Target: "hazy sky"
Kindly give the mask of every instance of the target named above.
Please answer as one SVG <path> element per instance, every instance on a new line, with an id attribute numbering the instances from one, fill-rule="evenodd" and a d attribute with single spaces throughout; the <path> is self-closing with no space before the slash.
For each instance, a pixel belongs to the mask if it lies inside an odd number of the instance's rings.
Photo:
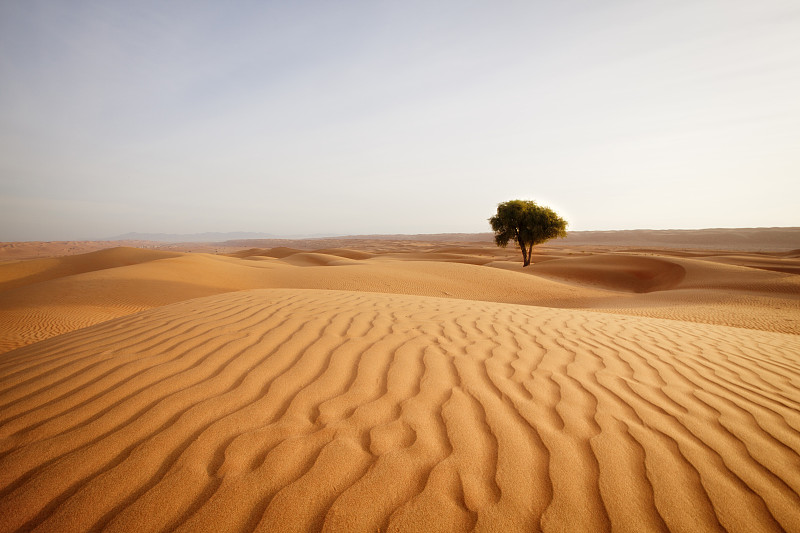
<path id="1" fill-rule="evenodd" d="M 275 234 L 489 232 L 488 221 L 498 202 L 515 198 L 534 199 L 564 215 L 573 230 L 608 229 L 800 226 L 800 4 L 799 0 L 465 1 L 266 2 L 3 0 L 0 4 L 0 241 L 100 238 L 127 232 L 263 231 Z"/>

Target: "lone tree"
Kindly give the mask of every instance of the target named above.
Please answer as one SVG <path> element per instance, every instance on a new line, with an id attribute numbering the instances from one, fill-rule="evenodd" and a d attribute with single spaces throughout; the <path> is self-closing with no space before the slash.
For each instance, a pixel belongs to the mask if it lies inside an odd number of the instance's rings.
<path id="1" fill-rule="evenodd" d="M 523 266 L 530 265 L 533 246 L 558 237 L 566 237 L 567 222 L 548 207 L 540 206 L 533 201 L 521 200 L 512 200 L 498 204 L 497 214 L 489 219 L 492 228 L 495 234 L 495 241 L 498 246 L 506 247 L 510 240 L 519 244 L 523 257 Z"/>

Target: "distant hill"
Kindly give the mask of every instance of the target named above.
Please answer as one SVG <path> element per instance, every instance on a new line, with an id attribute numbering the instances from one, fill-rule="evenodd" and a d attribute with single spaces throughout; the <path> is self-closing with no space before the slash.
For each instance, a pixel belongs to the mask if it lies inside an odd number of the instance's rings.
<path id="1" fill-rule="evenodd" d="M 248 248 L 269 248 L 282 247 L 310 250 L 333 248 L 349 248 L 361 250 L 384 249 L 392 241 L 401 249 L 405 243 L 428 243 L 434 246 L 471 243 L 486 246 L 494 241 L 491 233 L 466 233 L 399 235 L 364 235 L 335 237 L 269 238 L 269 234 L 248 232 L 218 233 L 196 234 L 154 234 L 130 233 L 105 241 L 46 241 L 0 242 L 0 262 L 79 254 L 121 246 L 188 252 L 227 253 Z M 621 247 L 641 251 L 670 248 L 679 249 L 780 252 L 796 255 L 800 252 L 800 227 L 778 227 L 774 228 L 758 228 L 679 230 L 570 231 L 567 238 L 549 241 L 543 246 L 552 247 L 588 246 L 601 247 Z"/>
<path id="2" fill-rule="evenodd" d="M 145 233 L 139 233 L 133 232 L 111 237 L 103 240 L 137 240 L 163 242 L 177 243 L 196 242 L 208 243 L 209 242 L 220 242 L 232 240 L 261 239 L 298 238 L 309 238 L 326 237 L 331 235 L 308 235 L 292 236 L 288 237 L 265 233 L 251 232 L 211 232 L 187 234 Z"/>
<path id="3" fill-rule="evenodd" d="M 800 248 L 800 227 L 774 227 L 772 228 L 718 228 L 691 230 L 628 230 L 606 231 L 581 231 L 569 232 L 568 237 L 547 243 L 557 245 L 602 245 L 621 246 L 714 249 L 739 250 L 790 250 Z"/>
<path id="4" fill-rule="evenodd" d="M 800 227 L 775 227 L 771 228 L 720 228 L 689 230 L 646 230 L 571 231 L 566 238 L 549 241 L 547 246 L 616 246 L 650 248 L 687 248 L 724 250 L 763 251 L 793 250 L 800 248 Z M 131 233 L 108 238 L 115 241 L 145 241 L 167 243 L 200 243 L 227 246 L 268 248 L 278 246 L 287 246 L 305 249 L 321 248 L 335 246 L 354 246 L 356 240 L 377 240 L 439 242 L 493 242 L 492 233 L 447 233 L 431 234 L 351 235 L 347 236 L 323 235 L 280 236 L 272 234 L 251 232 L 208 232 L 195 234 Z"/>
<path id="5" fill-rule="evenodd" d="M 602 231 L 571 231 L 566 238 L 547 241 L 546 246 L 614 246 L 644 248 L 676 248 L 753 251 L 786 251 L 800 249 L 800 227 L 778 227 L 774 228 L 731 228 L 684 230 L 624 230 Z M 400 235 L 358 235 L 324 238 L 288 239 L 233 239 L 215 244 L 227 246 L 268 248 L 280 246 L 308 249 L 331 247 L 359 247 L 358 241 L 369 240 L 381 241 L 458 242 L 493 242 L 493 234 L 488 233 L 461 233 Z"/>

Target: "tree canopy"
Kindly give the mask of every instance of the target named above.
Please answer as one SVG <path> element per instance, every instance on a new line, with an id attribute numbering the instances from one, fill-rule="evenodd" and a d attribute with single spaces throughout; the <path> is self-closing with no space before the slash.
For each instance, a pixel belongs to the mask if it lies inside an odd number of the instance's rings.
<path id="1" fill-rule="evenodd" d="M 505 247 L 511 241 L 516 242 L 522 251 L 523 257 L 523 266 L 530 265 L 533 246 L 558 237 L 566 237 L 567 222 L 559 216 L 550 208 L 538 205 L 534 201 L 522 200 L 512 200 L 498 204 L 496 215 L 488 219 L 495 234 L 495 241 L 498 246 Z"/>

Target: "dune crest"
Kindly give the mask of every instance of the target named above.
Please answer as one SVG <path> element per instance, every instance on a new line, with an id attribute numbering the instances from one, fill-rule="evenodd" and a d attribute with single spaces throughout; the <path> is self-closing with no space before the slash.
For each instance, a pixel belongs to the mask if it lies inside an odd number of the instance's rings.
<path id="1" fill-rule="evenodd" d="M 0 291 L 8 290 L 67 276 L 137 264 L 180 256 L 181 253 L 149 250 L 127 247 L 118 247 L 77 255 L 32 260 L 21 262 L 0 263 Z"/>
<path id="2" fill-rule="evenodd" d="M 89 530 L 280 531 L 472 530 L 489 531 L 719 530 L 740 531 L 800 530 L 800 340 L 797 335 L 583 311 L 417 296 L 344 291 L 277 289 L 234 292 L 181 302 L 82 329 L 6 353 L 0 361 L 0 532 L 36 528 L 41 531 Z"/>

